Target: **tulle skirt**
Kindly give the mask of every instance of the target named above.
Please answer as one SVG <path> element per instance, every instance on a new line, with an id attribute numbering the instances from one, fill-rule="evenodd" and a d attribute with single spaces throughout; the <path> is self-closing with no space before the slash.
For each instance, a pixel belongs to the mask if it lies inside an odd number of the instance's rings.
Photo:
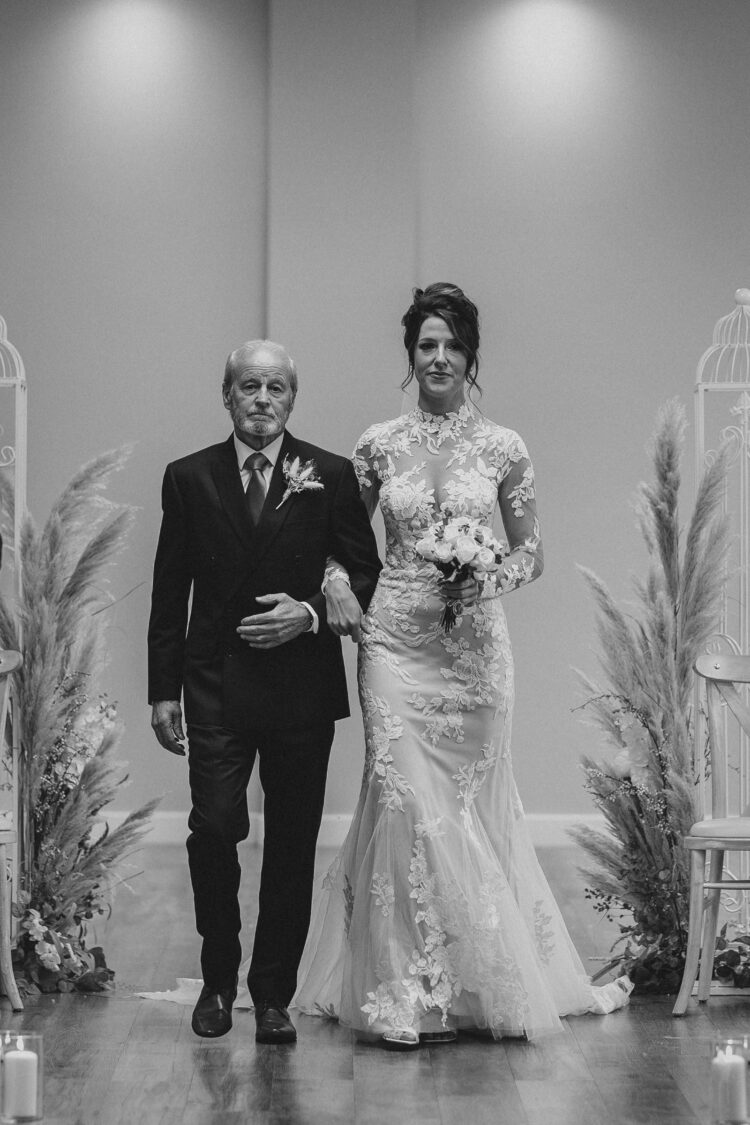
<path id="1" fill-rule="evenodd" d="M 422 1032 L 465 1028 L 502 1036 L 538 1037 L 561 1029 L 560 1016 L 613 1010 L 626 1004 L 631 985 L 626 979 L 597 988 L 591 985 L 534 852 L 513 777 L 510 750 L 510 723 L 513 700 L 513 664 L 504 613 L 498 598 L 478 603 L 447 634 L 439 623 L 443 604 L 437 588 L 405 587 L 385 570 L 365 622 L 358 677 L 365 728 L 366 759 L 363 782 L 350 830 L 317 895 L 294 1004 L 301 1012 L 335 1018 L 367 1037 L 407 1028 Z"/>

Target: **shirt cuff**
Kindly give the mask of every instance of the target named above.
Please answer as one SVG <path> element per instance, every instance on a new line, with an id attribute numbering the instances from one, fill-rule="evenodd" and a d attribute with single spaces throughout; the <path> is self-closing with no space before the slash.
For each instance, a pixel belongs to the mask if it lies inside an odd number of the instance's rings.
<path id="1" fill-rule="evenodd" d="M 307 632 L 311 632 L 317 634 L 319 630 L 319 620 L 318 616 L 309 603 L 304 600 L 299 603 L 307 609 L 311 616 L 311 625 Z"/>

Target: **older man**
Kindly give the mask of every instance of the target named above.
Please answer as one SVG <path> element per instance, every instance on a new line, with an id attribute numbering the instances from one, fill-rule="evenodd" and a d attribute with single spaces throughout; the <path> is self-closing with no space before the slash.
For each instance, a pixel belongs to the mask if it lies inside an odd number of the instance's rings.
<path id="1" fill-rule="evenodd" d="M 181 695 L 184 699 L 192 806 L 187 844 L 204 983 L 191 1023 L 200 1036 L 218 1037 L 230 1030 L 241 955 L 237 843 L 249 835 L 246 789 L 257 755 L 264 796 L 265 837 L 257 925 L 248 982 L 255 1009 L 258 1042 L 290 1042 L 297 1036 L 286 1010 L 296 988 L 296 972 L 309 925 L 315 850 L 335 721 L 349 713 L 340 641 L 327 626 L 325 600 L 321 592 L 327 558 L 332 555 L 346 566 L 359 604 L 366 609 L 380 569 L 374 538 L 349 460 L 292 437 L 285 427 L 297 394 L 296 366 L 281 345 L 256 339 L 237 348 L 227 360 L 222 393 L 235 430 L 228 440 L 172 462 L 165 471 L 162 493 L 163 518 L 156 555 L 149 637 L 149 697 L 154 731 L 163 748 L 184 755 Z"/>

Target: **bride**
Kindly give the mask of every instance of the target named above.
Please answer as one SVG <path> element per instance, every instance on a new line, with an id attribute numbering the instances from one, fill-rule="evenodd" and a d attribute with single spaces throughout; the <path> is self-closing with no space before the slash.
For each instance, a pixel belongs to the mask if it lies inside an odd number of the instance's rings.
<path id="1" fill-rule="evenodd" d="M 457 286 L 440 283 L 417 291 L 402 321 L 411 378 L 419 385 L 418 405 L 404 416 L 369 427 L 357 444 L 353 460 L 370 516 L 379 502 L 386 526 L 386 559 L 373 600 L 361 624 L 358 678 L 367 752 L 362 787 L 349 834 L 325 879 L 300 969 L 295 1005 L 304 1013 L 333 1017 L 393 1049 L 411 1049 L 423 1042 L 452 1041 L 461 1028 L 529 1039 L 561 1028 L 560 1016 L 612 1010 L 626 1003 L 631 984 L 626 979 L 595 989 L 586 975 L 533 850 L 511 770 L 513 659 L 501 598 L 542 574 L 543 560 L 531 463 L 520 435 L 485 418 L 467 396 L 477 384 L 479 335 L 477 308 Z M 482 582 L 447 583 L 415 547 L 426 531 L 446 515 L 475 517 L 490 525 L 498 503 L 508 547 L 499 570 Z M 336 633 L 360 635 L 359 608 L 346 583 L 346 573 L 331 559 L 325 583 L 329 623 Z M 440 621 L 448 600 L 458 617 L 449 632 Z"/>

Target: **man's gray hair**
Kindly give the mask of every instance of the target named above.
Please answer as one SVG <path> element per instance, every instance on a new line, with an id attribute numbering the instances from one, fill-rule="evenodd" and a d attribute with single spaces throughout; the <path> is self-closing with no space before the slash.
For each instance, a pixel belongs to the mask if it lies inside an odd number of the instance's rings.
<path id="1" fill-rule="evenodd" d="M 289 380 L 293 395 L 296 396 L 298 385 L 297 372 L 295 362 L 283 346 L 273 341 L 266 339 L 254 339 L 244 343 L 231 352 L 226 361 L 223 383 L 224 390 L 230 387 L 233 381 L 236 369 L 240 363 L 249 359 L 258 351 L 265 350 L 274 352 L 283 358 L 289 369 Z"/>

